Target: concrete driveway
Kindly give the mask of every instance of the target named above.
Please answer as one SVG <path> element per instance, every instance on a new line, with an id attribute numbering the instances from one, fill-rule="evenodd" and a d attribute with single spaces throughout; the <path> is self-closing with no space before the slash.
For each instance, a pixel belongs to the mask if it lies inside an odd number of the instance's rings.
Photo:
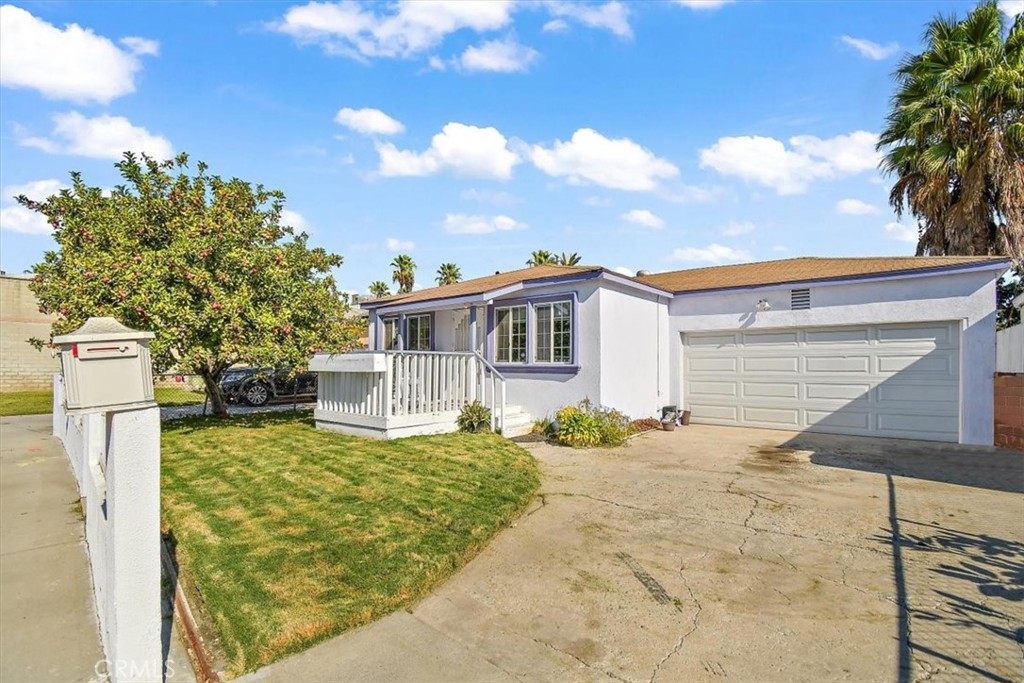
<path id="1" fill-rule="evenodd" d="M 650 433 L 612 451 L 576 451 L 544 445 L 529 445 L 545 473 L 538 503 L 461 572 L 409 612 L 401 612 L 248 676 L 251 681 L 321 680 L 672 681 L 886 681 L 1023 680 L 1024 669 L 1024 457 L 1019 453 L 914 442 L 801 435 L 771 431 L 692 426 L 669 433 Z"/>

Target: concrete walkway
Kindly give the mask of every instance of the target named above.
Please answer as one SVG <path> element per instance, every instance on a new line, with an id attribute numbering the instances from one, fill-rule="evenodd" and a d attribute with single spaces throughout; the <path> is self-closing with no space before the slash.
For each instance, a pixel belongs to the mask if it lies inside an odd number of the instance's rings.
<path id="1" fill-rule="evenodd" d="M 450 580 L 417 605 L 244 677 L 247 683 L 335 681 L 645 681 L 882 681 L 943 683 L 963 680 L 1020 681 L 1024 675 L 1024 573 L 1024 462 L 1019 453 L 918 442 L 799 435 L 784 432 L 692 426 L 672 433 L 654 432 L 611 451 L 580 451 L 530 444 L 544 474 L 538 504 Z"/>
<path id="2" fill-rule="evenodd" d="M 61 444 L 51 437 L 51 416 L 0 417 L 0 652 L 0 680 L 29 682 L 44 681 L 97 681 L 97 666 L 104 658 L 100 644 L 77 487 Z"/>
<path id="3" fill-rule="evenodd" d="M 62 446 L 52 435 L 51 415 L 42 415 L 0 418 L 0 681 L 23 683 L 60 683 L 104 681 L 104 656 L 100 641 L 77 484 Z M 181 641 L 166 614 L 163 635 L 166 682 L 196 680 Z"/>

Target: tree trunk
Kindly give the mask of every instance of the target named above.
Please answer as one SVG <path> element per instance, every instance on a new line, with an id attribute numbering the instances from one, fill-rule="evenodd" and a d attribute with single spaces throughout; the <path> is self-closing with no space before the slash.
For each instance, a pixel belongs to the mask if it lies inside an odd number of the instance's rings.
<path id="1" fill-rule="evenodd" d="M 204 382 L 206 393 L 210 403 L 212 414 L 216 416 L 224 417 L 228 417 L 227 405 L 222 392 L 219 382 L 221 373 L 217 373 L 216 375 L 207 369 L 201 369 L 199 373 Z"/>

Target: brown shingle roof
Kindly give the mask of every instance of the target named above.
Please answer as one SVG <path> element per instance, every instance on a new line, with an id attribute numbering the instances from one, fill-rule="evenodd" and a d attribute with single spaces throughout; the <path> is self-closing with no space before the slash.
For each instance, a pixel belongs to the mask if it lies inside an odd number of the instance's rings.
<path id="1" fill-rule="evenodd" d="M 635 278 L 641 282 L 677 293 L 849 278 L 941 269 L 1006 261 L 1004 257 L 927 256 L 921 257 L 816 258 L 807 257 L 743 264 L 710 267 L 646 275 Z"/>
<path id="2" fill-rule="evenodd" d="M 599 266 L 565 266 L 546 264 L 538 266 L 467 280 L 449 285 L 420 290 L 405 294 L 399 294 L 363 302 L 367 306 L 404 304 L 424 301 L 482 294 L 503 287 L 519 283 L 600 271 L 605 270 Z"/>

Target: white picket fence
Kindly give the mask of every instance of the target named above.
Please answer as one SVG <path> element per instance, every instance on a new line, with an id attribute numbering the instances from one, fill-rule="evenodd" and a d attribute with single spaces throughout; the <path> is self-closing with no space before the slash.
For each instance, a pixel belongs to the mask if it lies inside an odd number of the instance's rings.
<path id="1" fill-rule="evenodd" d="M 317 405 L 314 414 L 317 426 L 353 434 L 382 438 L 454 431 L 457 415 L 465 405 L 478 400 L 491 410 L 492 428 L 499 430 L 503 427 L 506 401 L 505 378 L 478 353 L 394 351 L 383 351 L 315 358 L 312 365 L 319 372 Z"/>

